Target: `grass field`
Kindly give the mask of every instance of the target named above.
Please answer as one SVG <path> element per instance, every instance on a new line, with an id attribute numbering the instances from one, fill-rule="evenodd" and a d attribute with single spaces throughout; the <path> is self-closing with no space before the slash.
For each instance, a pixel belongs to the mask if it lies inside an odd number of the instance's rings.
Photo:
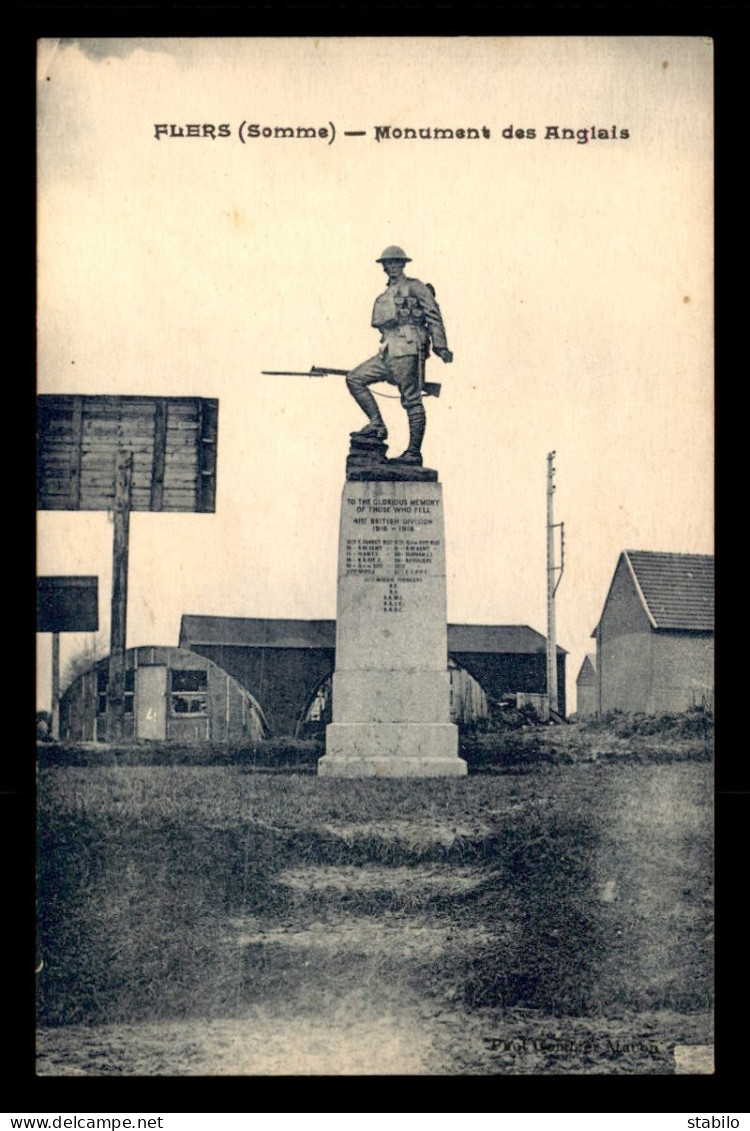
<path id="1" fill-rule="evenodd" d="M 263 773 L 246 766 L 52 766 L 39 770 L 39 1072 L 44 1074 L 503 1073 L 672 1073 L 675 1046 L 711 1044 L 711 766 L 700 761 L 650 765 L 584 759 L 566 765 L 539 764 L 523 773 L 476 774 L 459 781 L 336 781 L 299 773 Z"/>

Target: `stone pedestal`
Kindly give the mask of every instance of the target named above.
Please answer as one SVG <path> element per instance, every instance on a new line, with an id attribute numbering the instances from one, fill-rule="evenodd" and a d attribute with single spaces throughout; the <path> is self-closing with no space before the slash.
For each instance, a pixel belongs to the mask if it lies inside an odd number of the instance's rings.
<path id="1" fill-rule="evenodd" d="M 441 486 L 437 481 L 346 481 L 342 501 L 339 552 L 336 646 L 336 668 L 333 678 L 333 720 L 326 731 L 326 755 L 318 762 L 319 775 L 348 777 L 463 776 L 467 771 L 466 763 L 458 757 L 458 732 L 450 721 L 447 646 L 444 530 Z"/>

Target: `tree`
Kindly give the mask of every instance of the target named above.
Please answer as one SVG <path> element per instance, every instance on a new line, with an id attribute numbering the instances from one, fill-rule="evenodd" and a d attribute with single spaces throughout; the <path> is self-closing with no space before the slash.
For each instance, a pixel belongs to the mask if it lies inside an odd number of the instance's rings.
<path id="1" fill-rule="evenodd" d="M 61 682 L 64 688 L 68 687 L 77 677 L 90 670 L 95 666 L 96 662 L 107 654 L 107 642 L 104 633 L 91 633 L 73 653 L 67 661 L 64 674 Z"/>

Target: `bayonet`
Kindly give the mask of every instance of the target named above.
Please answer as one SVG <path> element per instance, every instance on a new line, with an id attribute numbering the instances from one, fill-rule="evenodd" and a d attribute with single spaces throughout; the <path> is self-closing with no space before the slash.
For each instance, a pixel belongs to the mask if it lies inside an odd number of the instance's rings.
<path id="1" fill-rule="evenodd" d="M 312 365 L 309 371 L 262 371 L 263 375 L 282 376 L 298 376 L 312 378 L 321 378 L 328 375 L 348 376 L 350 370 L 326 367 L 319 367 Z M 423 356 L 420 360 L 420 387 L 424 396 L 440 396 L 441 383 L 424 381 L 424 359 Z"/>
<path id="2" fill-rule="evenodd" d="M 338 375 L 347 376 L 350 371 L 342 369 L 319 367 L 313 365 L 308 372 L 294 371 L 261 371 L 265 375 L 301 376 L 322 378 L 327 375 Z"/>

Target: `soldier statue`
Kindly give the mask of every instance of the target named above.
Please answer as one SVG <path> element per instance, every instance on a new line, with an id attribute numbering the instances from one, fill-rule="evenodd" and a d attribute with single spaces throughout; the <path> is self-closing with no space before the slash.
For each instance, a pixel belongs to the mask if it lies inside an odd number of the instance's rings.
<path id="1" fill-rule="evenodd" d="M 417 279 L 405 276 L 404 265 L 412 261 L 399 246 L 388 246 L 376 262 L 381 263 L 388 278 L 386 290 L 375 300 L 371 324 L 382 333 L 378 353 L 349 372 L 346 380 L 349 391 L 368 417 L 368 424 L 358 432 L 351 435 L 383 440 L 387 437 L 387 430 L 376 402 L 368 386 L 384 381 L 398 388 L 402 405 L 407 413 L 409 425 L 409 445 L 398 461 L 408 464 L 422 466 L 421 447 L 426 425 L 426 417 L 422 397 L 424 382 L 424 362 L 430 351 L 430 342 L 435 353 L 445 363 L 452 362 L 453 356 L 447 345 L 446 335 L 440 310 L 434 296 L 434 290 Z"/>

